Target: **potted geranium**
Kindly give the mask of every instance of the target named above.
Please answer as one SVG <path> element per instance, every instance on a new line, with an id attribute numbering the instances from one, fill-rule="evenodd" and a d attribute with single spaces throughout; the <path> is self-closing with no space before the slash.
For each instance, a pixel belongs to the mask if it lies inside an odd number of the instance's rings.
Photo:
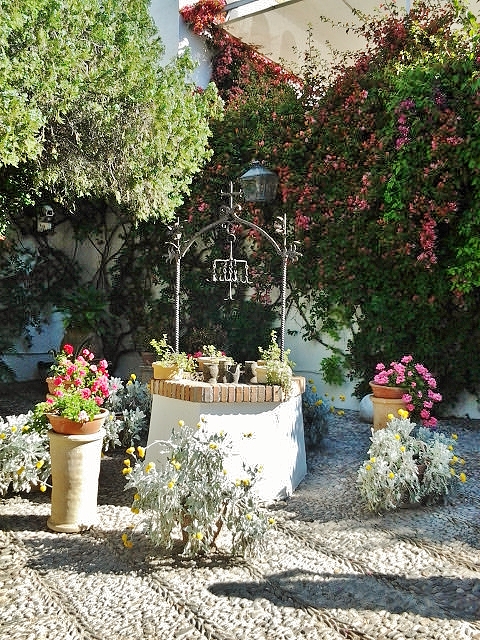
<path id="1" fill-rule="evenodd" d="M 97 388 L 101 387 L 106 388 L 108 375 L 108 364 L 106 360 L 102 359 L 96 362 L 94 353 L 88 349 L 83 349 L 80 354 L 75 355 L 74 348 L 71 344 L 65 344 L 60 352 L 55 356 L 55 360 L 50 369 L 50 374 L 47 380 L 50 393 L 53 393 L 55 389 L 61 386 L 67 388 L 73 386 L 78 387 L 93 387 Z"/>
<path id="2" fill-rule="evenodd" d="M 66 434 L 84 434 L 98 432 L 109 413 L 101 407 L 110 394 L 108 364 L 104 359 L 95 364 L 95 356 L 90 350 L 84 349 L 80 355 L 74 357 L 73 347 L 67 343 L 57 357 L 52 369 L 53 388 L 46 401 L 37 405 L 36 414 L 43 412 L 48 419 L 54 431 Z"/>
<path id="3" fill-rule="evenodd" d="M 409 420 L 407 410 L 400 410 L 400 417 L 390 416 L 385 429 L 373 432 L 367 460 L 362 464 L 358 471 L 357 483 L 362 497 L 368 509 L 375 512 L 390 510 L 412 503 L 432 504 L 438 502 L 454 489 L 455 485 L 466 481 L 466 474 L 462 469 L 465 461 L 456 453 L 457 435 L 448 436 L 424 427 L 418 427 Z"/>
<path id="4" fill-rule="evenodd" d="M 422 363 L 415 363 L 412 355 L 404 355 L 399 362 L 393 362 L 387 367 L 382 363 L 376 364 L 376 374 L 370 383 L 374 398 L 399 398 L 405 404 L 404 408 L 422 421 L 423 426 L 432 428 L 436 426 L 438 420 L 431 415 L 434 404 L 442 400 L 441 394 L 436 391 L 437 383 L 434 377 Z M 391 394 L 385 396 L 385 390 Z"/>
<path id="5" fill-rule="evenodd" d="M 192 373 L 195 369 L 195 362 L 193 358 L 189 356 L 184 352 L 176 352 L 173 348 L 167 341 L 167 334 L 163 334 L 163 336 L 160 340 L 154 339 L 150 340 L 150 345 L 154 348 L 157 358 L 152 364 L 154 376 L 155 379 L 163 379 L 182 378 L 185 373 Z"/>

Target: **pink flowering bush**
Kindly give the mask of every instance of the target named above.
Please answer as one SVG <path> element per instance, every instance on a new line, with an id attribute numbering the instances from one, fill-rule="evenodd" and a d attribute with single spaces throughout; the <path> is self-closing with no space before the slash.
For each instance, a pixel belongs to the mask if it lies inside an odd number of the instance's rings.
<path id="1" fill-rule="evenodd" d="M 375 384 L 400 387 L 406 391 L 402 397 L 408 411 L 419 416 L 424 426 L 434 428 L 438 420 L 431 414 L 434 403 L 442 401 L 442 395 L 436 391 L 437 381 L 423 364 L 414 363 L 412 355 L 404 355 L 399 362 L 391 362 L 388 369 L 382 362 L 376 365 L 376 374 L 373 380 Z"/>

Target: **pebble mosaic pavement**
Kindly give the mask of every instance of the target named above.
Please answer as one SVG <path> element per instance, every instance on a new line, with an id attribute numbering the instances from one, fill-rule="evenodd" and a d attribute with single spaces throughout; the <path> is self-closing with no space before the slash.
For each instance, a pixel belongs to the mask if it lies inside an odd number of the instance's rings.
<path id="1" fill-rule="evenodd" d="M 459 420 L 441 422 L 441 428 L 458 434 L 458 447 L 466 461 L 468 480 L 451 502 L 440 506 L 410 508 L 380 516 L 361 511 L 355 486 L 356 471 L 368 450 L 370 426 L 359 421 L 357 412 L 350 412 L 334 417 L 323 448 L 308 456 L 308 475 L 290 499 L 269 506 L 278 523 L 264 551 L 256 558 L 231 559 L 220 552 L 207 559 L 193 560 L 160 555 L 145 539 L 136 538 L 132 550 L 124 547 L 120 536 L 135 518 L 130 510 L 131 494 L 123 491 L 122 451 L 103 458 L 99 485 L 98 526 L 80 534 L 60 534 L 49 531 L 45 524 L 50 512 L 49 494 L 32 493 L 0 499 L 0 640 L 201 640 L 345 640 L 391 639 L 444 640 L 480 639 L 480 429 L 477 421 Z M 5 415 L 6 400 L 0 400 L 0 414 Z"/>

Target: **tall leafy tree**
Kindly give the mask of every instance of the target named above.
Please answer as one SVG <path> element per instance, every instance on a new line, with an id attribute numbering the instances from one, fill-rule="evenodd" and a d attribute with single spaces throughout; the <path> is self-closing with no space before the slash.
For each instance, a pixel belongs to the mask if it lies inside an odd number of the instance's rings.
<path id="1" fill-rule="evenodd" d="M 149 12 L 147 0 L 4 0 L 0 7 L 0 227 L 5 227 L 9 218 L 47 190 L 59 202 L 72 206 L 77 198 L 93 196 L 130 210 L 139 219 L 155 218 L 169 219 L 182 199 L 194 174 L 208 157 L 209 119 L 221 110 L 214 85 L 201 92 L 188 81 L 193 64 L 187 55 L 165 68 L 161 66 L 162 46 Z"/>

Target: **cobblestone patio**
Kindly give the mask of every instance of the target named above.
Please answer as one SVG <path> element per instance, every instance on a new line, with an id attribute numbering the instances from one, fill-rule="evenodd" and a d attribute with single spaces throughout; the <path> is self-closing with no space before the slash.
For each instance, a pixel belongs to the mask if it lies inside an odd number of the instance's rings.
<path id="1" fill-rule="evenodd" d="M 450 504 L 401 510 L 379 517 L 361 511 L 355 484 L 356 471 L 368 450 L 369 426 L 359 421 L 357 412 L 346 412 L 346 416 L 334 418 L 322 450 L 309 455 L 307 477 L 290 499 L 269 506 L 278 523 L 264 552 L 255 558 L 232 559 L 221 553 L 197 561 L 163 556 L 143 538 L 136 538 L 133 549 L 125 549 L 120 538 L 135 516 L 130 512 L 131 495 L 123 491 L 122 451 L 102 459 L 99 493 L 99 525 L 83 534 L 60 534 L 49 531 L 45 524 L 50 511 L 49 494 L 32 493 L 0 499 L 0 638 L 41 640 L 208 639 L 218 640 L 351 639 L 480 639 L 480 431 L 477 423 L 460 420 L 442 422 L 440 427 L 458 433 L 459 448 L 466 461 L 467 482 Z M 16 412 L 31 391 L 12 389 L 7 398 L 0 396 L 0 412 L 8 405 Z"/>

